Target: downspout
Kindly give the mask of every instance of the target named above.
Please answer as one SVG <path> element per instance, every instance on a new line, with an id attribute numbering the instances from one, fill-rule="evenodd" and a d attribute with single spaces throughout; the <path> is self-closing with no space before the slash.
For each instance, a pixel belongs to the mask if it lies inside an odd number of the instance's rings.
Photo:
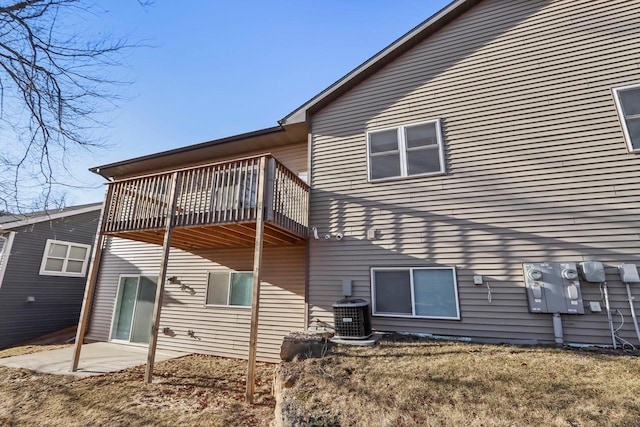
<path id="1" fill-rule="evenodd" d="M 305 268 L 304 307 L 304 330 L 308 331 L 310 324 L 310 310 L 309 295 L 310 285 L 309 281 L 310 275 L 310 265 L 311 245 L 309 237 L 306 242 Z M 307 209 L 307 227 L 310 231 L 311 196 L 312 194 L 312 147 L 313 139 L 311 121 L 309 117 L 307 117 L 307 125 L 308 129 L 307 142 L 307 183 L 309 186 L 309 191 Z"/>

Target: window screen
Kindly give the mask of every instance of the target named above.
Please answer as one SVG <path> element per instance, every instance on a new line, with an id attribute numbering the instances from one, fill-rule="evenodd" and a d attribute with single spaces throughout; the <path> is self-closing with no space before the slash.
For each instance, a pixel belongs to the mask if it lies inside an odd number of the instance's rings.
<path id="1" fill-rule="evenodd" d="M 411 314 L 412 312 L 410 278 L 409 271 L 374 271 L 375 279 L 376 311 L 382 313 L 394 313 Z"/>
<path id="2" fill-rule="evenodd" d="M 213 305 L 227 305 L 228 301 L 229 283 L 229 272 L 217 272 L 215 273 L 209 273 L 207 294 L 206 303 Z"/>
<path id="3" fill-rule="evenodd" d="M 455 293 L 455 284 L 452 269 L 430 269 L 428 270 L 413 270 L 415 297 L 415 314 L 419 316 L 457 317 L 457 299 Z"/>
<path id="4" fill-rule="evenodd" d="M 434 267 L 430 268 L 409 267 L 405 268 L 372 268 L 372 284 L 374 300 L 374 315 L 393 315 L 405 317 L 420 317 L 450 319 L 459 319 L 459 311 L 455 273 L 455 269 L 450 267 Z"/>
<path id="5" fill-rule="evenodd" d="M 250 306 L 252 301 L 253 281 L 253 274 L 249 272 L 210 272 L 208 278 L 208 282 L 206 300 L 207 305 L 244 306 Z"/>

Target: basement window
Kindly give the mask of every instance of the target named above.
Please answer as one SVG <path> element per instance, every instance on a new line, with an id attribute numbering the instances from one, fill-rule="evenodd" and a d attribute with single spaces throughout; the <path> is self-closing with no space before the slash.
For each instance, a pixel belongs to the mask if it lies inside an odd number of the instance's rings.
<path id="1" fill-rule="evenodd" d="M 373 314 L 378 316 L 460 320 L 460 315 L 455 268 L 451 267 L 391 267 L 387 268 L 371 268 L 371 275 L 373 310 Z"/>
<path id="2" fill-rule="evenodd" d="M 614 96 L 624 135 L 628 148 L 630 152 L 640 152 L 640 85 L 631 86 L 613 89 Z"/>
<path id="3" fill-rule="evenodd" d="M 84 277 L 86 272 L 91 245 L 47 239 L 39 273 L 40 275 L 59 276 Z"/>
<path id="4" fill-rule="evenodd" d="M 253 276 L 252 272 L 219 271 L 221 272 L 209 272 L 206 297 L 206 305 L 217 306 L 251 306 L 252 301 L 253 283 Z"/>
<path id="5" fill-rule="evenodd" d="M 438 174 L 445 173 L 444 160 L 444 152 L 441 132 L 440 119 L 437 120 L 376 131 L 367 132 L 368 174 L 369 181 L 376 181 L 400 178 Z"/>

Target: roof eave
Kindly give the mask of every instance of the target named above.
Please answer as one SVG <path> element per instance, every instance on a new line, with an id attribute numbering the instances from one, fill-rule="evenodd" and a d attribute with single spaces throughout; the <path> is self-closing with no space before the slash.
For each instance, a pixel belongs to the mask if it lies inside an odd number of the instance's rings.
<path id="1" fill-rule="evenodd" d="M 102 209 L 102 204 L 100 203 L 94 205 L 85 207 L 80 209 L 70 210 L 62 212 L 45 214 L 11 222 L 0 224 L 0 231 L 7 231 L 14 228 L 62 218 L 70 216 L 74 216 L 94 211 L 98 211 Z"/>
<path id="2" fill-rule="evenodd" d="M 98 174 L 108 180 L 112 178 L 110 175 L 104 173 L 103 171 L 119 167 L 130 165 L 135 163 L 183 153 L 189 151 L 207 147 L 229 143 L 245 139 L 282 131 L 284 130 L 283 125 L 267 128 L 210 141 L 181 147 L 152 154 L 129 159 L 104 165 L 89 168 L 89 171 Z"/>

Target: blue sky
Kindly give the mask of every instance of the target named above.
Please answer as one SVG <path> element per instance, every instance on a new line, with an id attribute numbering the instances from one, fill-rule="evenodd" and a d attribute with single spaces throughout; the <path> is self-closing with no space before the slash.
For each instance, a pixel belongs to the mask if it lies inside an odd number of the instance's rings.
<path id="1" fill-rule="evenodd" d="M 449 0 L 417 1 L 348 0 L 219 1 L 192 0 L 188 2 L 159 0 L 145 9 L 134 0 L 111 0 L 106 12 L 97 17 L 95 28 L 115 34 L 128 34 L 131 40 L 143 40 L 154 47 L 142 47 L 128 52 L 122 74 L 133 84 L 119 89 L 123 98 L 108 119 L 108 127 L 97 134 L 108 143 L 108 148 L 74 157 L 70 169 L 78 181 L 95 189 L 69 191 L 68 205 L 102 200 L 104 179 L 86 171 L 90 167 L 276 125 L 277 121 L 396 39 L 446 5 Z"/>

